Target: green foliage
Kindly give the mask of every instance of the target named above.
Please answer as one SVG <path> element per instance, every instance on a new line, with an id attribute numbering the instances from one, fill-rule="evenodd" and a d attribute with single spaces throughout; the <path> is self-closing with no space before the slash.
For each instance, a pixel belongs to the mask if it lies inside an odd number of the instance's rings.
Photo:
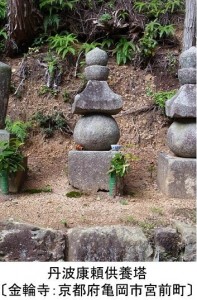
<path id="1" fill-rule="evenodd" d="M 57 54 L 61 56 L 62 60 L 63 59 L 69 54 L 75 55 L 76 53 L 76 47 L 75 47 L 78 42 L 76 35 L 72 34 L 67 34 L 62 36 L 58 34 L 55 35 L 48 38 L 50 48 L 55 50 Z"/>
<path id="2" fill-rule="evenodd" d="M 146 94 L 151 97 L 154 101 L 154 103 L 158 106 L 163 109 L 165 108 L 165 102 L 169 99 L 171 98 L 176 94 L 177 90 L 166 91 L 162 91 L 154 92 L 149 88 L 147 88 Z"/>
<path id="3" fill-rule="evenodd" d="M 59 130 L 61 132 L 67 132 L 68 130 L 68 125 L 66 120 L 63 114 L 59 112 L 57 112 L 51 115 L 45 115 L 41 112 L 39 112 L 34 115 L 33 120 L 35 120 L 39 125 L 41 127 L 44 134 L 46 138 L 52 137 L 55 130 Z"/>
<path id="4" fill-rule="evenodd" d="M 78 198 L 82 196 L 83 194 L 81 192 L 77 191 L 72 191 L 67 193 L 66 192 L 66 196 L 70 198 Z"/>
<path id="5" fill-rule="evenodd" d="M 161 25 L 156 18 L 154 21 L 152 21 L 146 25 L 143 37 L 139 40 L 139 42 L 140 48 L 144 56 L 148 57 L 153 55 L 159 39 L 174 35 L 174 27 L 172 24 L 166 25 Z"/>
<path id="6" fill-rule="evenodd" d="M 59 92 L 58 90 L 54 90 L 54 89 L 49 87 L 45 85 L 43 87 L 42 85 L 38 92 L 39 97 L 40 96 L 50 94 L 55 97 L 57 96 Z"/>
<path id="7" fill-rule="evenodd" d="M 105 13 L 101 15 L 99 19 L 100 22 L 102 23 L 110 21 L 112 18 L 112 17 L 109 13 Z"/>
<path id="8" fill-rule="evenodd" d="M 24 170 L 23 164 L 23 160 L 24 158 L 20 150 L 20 148 L 23 144 L 22 142 L 17 139 L 12 139 L 8 142 L 2 141 L 0 143 L 0 147 L 1 151 L 0 152 L 0 174 L 4 173 L 2 172 L 6 172 L 10 175 L 13 173 L 17 172 L 19 170 Z"/>
<path id="9" fill-rule="evenodd" d="M 132 41 L 128 41 L 126 38 L 122 37 L 116 44 L 114 51 L 113 49 L 113 54 L 116 54 L 116 60 L 118 65 L 125 64 L 129 61 L 131 61 L 134 55 L 135 49 L 136 51 L 136 47 L 135 45 Z"/>
<path id="10" fill-rule="evenodd" d="M 45 14 L 44 21 L 44 26 L 45 34 L 49 28 L 57 27 L 55 28 L 58 29 L 60 21 L 60 13 L 63 9 L 67 8 L 69 9 L 73 9 L 75 5 L 79 0 L 40 0 L 39 6 L 40 6 L 41 11 Z"/>
<path id="11" fill-rule="evenodd" d="M 31 194 L 42 193 L 48 193 L 52 192 L 52 188 L 48 185 L 46 187 L 40 188 L 27 189 L 23 192 Z"/>
<path id="12" fill-rule="evenodd" d="M 6 118 L 6 128 L 10 133 L 15 135 L 19 141 L 24 142 L 28 135 L 28 132 L 29 130 L 32 126 L 31 122 L 24 122 L 19 120 L 17 121 L 13 121 L 9 118 Z"/>
<path id="13" fill-rule="evenodd" d="M 7 1 L 5 0 L 0 0 L 0 20 L 3 20 L 6 16 L 6 9 Z"/>
<path id="14" fill-rule="evenodd" d="M 111 166 L 109 172 L 108 170 L 108 174 L 114 173 L 115 174 L 120 177 L 122 177 L 127 173 L 129 166 L 130 165 L 125 156 L 125 155 L 119 152 L 120 153 L 116 153 L 111 160 Z"/>
<path id="15" fill-rule="evenodd" d="M 0 52 L 3 52 L 5 48 L 5 41 L 7 38 L 7 34 L 4 28 L 2 29 L 0 29 Z"/>
<path id="16" fill-rule="evenodd" d="M 88 43 L 86 42 L 82 44 L 80 48 L 80 52 L 81 51 L 85 52 L 85 54 L 97 47 L 101 46 L 101 43 L 96 42 Z"/>
<path id="17" fill-rule="evenodd" d="M 101 47 L 105 49 L 110 49 L 114 44 L 114 40 L 112 39 L 108 39 L 110 38 L 106 39 L 108 38 L 104 39 L 101 43 Z"/>
<path id="18" fill-rule="evenodd" d="M 167 1 L 159 0 L 150 0 L 146 1 L 135 1 L 134 6 L 134 7 L 138 12 L 143 13 L 149 17 L 152 18 L 158 18 L 159 16 L 168 12 L 173 13 L 177 10 L 183 7 L 184 3 L 184 1 L 182 0 L 165 0 Z"/>

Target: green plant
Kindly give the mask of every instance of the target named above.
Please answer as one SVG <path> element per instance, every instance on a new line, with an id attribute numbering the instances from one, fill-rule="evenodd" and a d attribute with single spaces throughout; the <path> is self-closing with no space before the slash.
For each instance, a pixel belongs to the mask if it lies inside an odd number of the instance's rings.
<path id="1" fill-rule="evenodd" d="M 49 88 L 48 86 L 44 85 L 45 86 L 41 86 L 38 92 L 39 97 L 40 96 L 43 95 L 50 94 L 55 97 L 57 96 L 59 92 L 58 90 L 54 90 L 53 88 Z"/>
<path id="2" fill-rule="evenodd" d="M 23 143 L 25 140 L 27 138 L 29 129 L 32 127 L 32 123 L 30 122 L 24 122 L 19 120 L 17 121 L 13 121 L 8 117 L 7 116 L 5 123 L 6 124 L 6 128 L 10 133 L 15 135 L 17 138 L 18 139 Z"/>
<path id="3" fill-rule="evenodd" d="M 176 93 L 177 90 L 166 91 L 162 91 L 154 92 L 149 88 L 147 88 L 146 92 L 147 96 L 149 96 L 153 99 L 155 104 L 159 107 L 163 109 L 165 108 L 165 102 L 169 99 L 173 97 Z"/>
<path id="4" fill-rule="evenodd" d="M 52 188 L 48 185 L 47 186 L 42 188 L 38 188 L 28 189 L 24 190 L 25 193 L 33 194 L 40 193 L 48 193 L 52 192 Z"/>
<path id="5" fill-rule="evenodd" d="M 63 59 L 69 54 L 75 55 L 76 53 L 76 43 L 78 43 L 78 41 L 76 35 L 72 34 L 67 34 L 62 36 L 58 34 L 55 35 L 48 38 L 50 48 L 55 50 L 57 54 L 61 56 L 62 60 Z"/>
<path id="6" fill-rule="evenodd" d="M 101 15 L 99 19 L 100 22 L 102 23 L 110 21 L 112 19 L 112 15 L 108 13 L 105 13 Z"/>
<path id="7" fill-rule="evenodd" d="M 125 64 L 129 61 L 131 61 L 134 55 L 135 50 L 136 52 L 136 47 L 134 43 L 131 41 L 129 41 L 125 38 L 123 37 L 116 43 L 115 48 L 112 53 L 116 55 L 116 60 L 118 65 Z"/>
<path id="8" fill-rule="evenodd" d="M 20 148 L 23 144 L 22 142 L 17 139 L 10 139 L 10 141 L 9 142 L 1 141 L 0 144 L 0 150 L 1 148 L 0 155 L 0 173 L 1 177 L 4 171 L 5 172 L 9 175 L 10 175 L 17 172 L 19 170 L 24 170 L 23 163 L 24 156 L 23 155 Z"/>
<path id="9" fill-rule="evenodd" d="M 80 52 L 81 51 L 85 52 L 85 54 L 91 50 L 99 46 L 101 46 L 101 43 L 95 42 L 89 43 L 85 42 L 85 44 L 84 42 L 80 48 Z"/>
<path id="10" fill-rule="evenodd" d="M 44 26 L 45 34 L 48 29 L 49 28 L 53 28 L 54 26 L 58 29 L 60 21 L 60 17 L 59 16 L 61 11 L 66 8 L 73 9 L 75 4 L 80 0 L 40 0 L 39 3 L 40 8 L 41 10 L 44 14 L 44 23 L 43 21 Z"/>
<path id="11" fill-rule="evenodd" d="M 151 209 L 152 212 L 157 214 L 161 216 L 164 215 L 163 210 L 161 208 L 153 207 Z"/>
<path id="12" fill-rule="evenodd" d="M 114 40 L 112 39 L 108 39 L 110 38 L 106 39 L 108 38 L 104 39 L 101 43 L 101 47 L 105 49 L 110 49 L 114 44 Z"/>
<path id="13" fill-rule="evenodd" d="M 120 152 L 118 153 L 116 153 L 111 160 L 111 166 L 109 172 L 108 170 L 108 174 L 112 174 L 112 173 L 116 175 L 116 176 L 123 177 L 127 172 L 130 164 L 129 163 L 127 160 L 125 155 Z"/>
<path id="14" fill-rule="evenodd" d="M 3 20 L 6 16 L 6 9 L 7 1 L 5 0 L 0 0 L 0 20 Z"/>
<path id="15" fill-rule="evenodd" d="M 66 196 L 70 198 L 80 198 L 83 194 L 81 192 L 75 191 L 71 191 L 67 193 L 66 192 Z"/>
<path id="16" fill-rule="evenodd" d="M 124 205 L 128 205 L 128 200 L 126 199 L 121 199 L 120 202 L 120 204 Z"/>

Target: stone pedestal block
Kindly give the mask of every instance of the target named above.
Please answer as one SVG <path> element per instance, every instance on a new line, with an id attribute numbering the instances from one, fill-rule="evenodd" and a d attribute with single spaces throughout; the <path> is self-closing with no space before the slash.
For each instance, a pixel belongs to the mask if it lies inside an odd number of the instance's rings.
<path id="1" fill-rule="evenodd" d="M 181 158 L 169 155 L 161 152 L 158 159 L 158 170 L 157 179 L 158 185 L 161 191 L 169 197 L 173 198 L 188 199 L 195 198 L 196 194 L 196 159 L 188 158 Z"/>
<path id="2" fill-rule="evenodd" d="M 70 151 L 68 157 L 68 165 L 69 183 L 74 187 L 84 191 L 89 191 L 96 192 L 102 190 L 109 191 L 109 176 L 107 173 L 110 167 L 111 160 L 116 151 Z"/>

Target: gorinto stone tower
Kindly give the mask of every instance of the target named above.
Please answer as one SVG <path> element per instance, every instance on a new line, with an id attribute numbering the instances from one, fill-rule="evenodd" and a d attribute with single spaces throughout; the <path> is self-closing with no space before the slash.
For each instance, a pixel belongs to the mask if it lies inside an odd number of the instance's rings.
<path id="1" fill-rule="evenodd" d="M 158 165 L 158 185 L 162 192 L 170 197 L 177 198 L 194 198 L 196 194 L 196 53 L 197 55 L 196 47 L 191 47 L 190 49 L 183 52 L 180 57 L 180 68 L 178 72 L 178 76 L 181 87 L 175 96 L 166 102 L 166 115 L 171 118 L 173 118 L 173 122 L 168 131 L 167 136 L 167 144 L 174 155 L 168 155 L 162 152 L 159 156 Z"/>
<path id="2" fill-rule="evenodd" d="M 68 167 L 69 181 L 71 185 L 82 190 L 89 190 L 93 191 L 104 190 L 108 190 L 108 178 L 107 171 L 109 170 L 110 162 L 114 152 L 109 151 L 112 144 L 116 144 L 119 140 L 120 136 L 119 128 L 115 120 L 112 116 L 120 112 L 122 108 L 122 97 L 114 93 L 109 87 L 106 80 L 108 79 L 109 70 L 107 66 L 108 58 L 107 53 L 99 48 L 95 48 L 95 49 L 87 53 L 86 58 L 87 67 L 85 69 L 85 75 L 88 81 L 86 86 L 82 93 L 76 95 L 72 108 L 72 113 L 82 115 L 82 116 L 77 123 L 74 130 L 74 141 L 84 150 L 80 151 L 69 151 Z"/>

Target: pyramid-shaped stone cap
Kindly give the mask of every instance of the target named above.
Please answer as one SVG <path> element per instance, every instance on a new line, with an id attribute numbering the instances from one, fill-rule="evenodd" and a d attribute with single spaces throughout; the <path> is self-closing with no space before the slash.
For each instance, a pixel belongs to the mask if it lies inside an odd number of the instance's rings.
<path id="1" fill-rule="evenodd" d="M 72 112 L 75 114 L 80 114 L 84 115 L 90 113 L 102 113 L 112 115 L 114 115 L 120 112 L 123 104 L 121 96 L 113 92 L 109 87 L 106 81 L 103 81 L 89 80 L 86 87 L 82 93 L 76 95 L 75 98 L 72 108 Z"/>
<path id="2" fill-rule="evenodd" d="M 106 66 L 108 62 L 108 57 L 107 53 L 103 50 L 101 50 L 101 49 L 97 47 L 87 53 L 86 56 L 86 63 L 88 66 L 93 65 L 99 65 Z"/>
<path id="3" fill-rule="evenodd" d="M 166 102 L 165 111 L 166 109 L 166 114 L 168 117 L 175 118 L 196 118 L 196 85 L 194 84 L 186 84 L 182 86 L 181 87 L 174 97 L 167 101 Z"/>
<path id="4" fill-rule="evenodd" d="M 192 46 L 194 47 L 192 47 L 185 51 L 181 54 L 179 59 L 180 67 L 183 68 L 196 68 L 196 59 L 197 51 L 196 47 Z"/>

